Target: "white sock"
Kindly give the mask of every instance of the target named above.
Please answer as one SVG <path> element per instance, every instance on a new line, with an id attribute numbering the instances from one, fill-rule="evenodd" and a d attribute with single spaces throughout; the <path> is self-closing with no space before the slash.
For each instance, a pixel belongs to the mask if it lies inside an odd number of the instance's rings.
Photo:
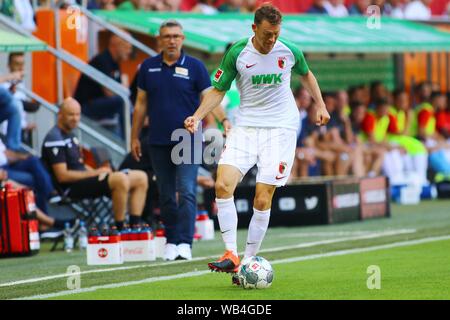
<path id="1" fill-rule="evenodd" d="M 268 228 L 270 217 L 270 209 L 264 211 L 260 211 L 254 208 L 253 207 L 254 213 L 250 222 L 245 252 L 244 259 L 248 257 L 255 256 L 259 250 L 263 239 Z"/>
<path id="2" fill-rule="evenodd" d="M 234 202 L 234 197 L 227 199 L 215 199 L 217 205 L 218 211 L 217 215 L 220 228 L 222 234 L 222 238 L 225 244 L 226 249 L 232 251 L 237 257 L 237 225 L 238 221 L 236 208 Z"/>

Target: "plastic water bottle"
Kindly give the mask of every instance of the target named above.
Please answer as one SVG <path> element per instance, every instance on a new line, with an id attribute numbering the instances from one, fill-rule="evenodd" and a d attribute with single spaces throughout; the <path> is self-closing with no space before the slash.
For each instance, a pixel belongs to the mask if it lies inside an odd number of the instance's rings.
<path id="1" fill-rule="evenodd" d="M 80 221 L 80 228 L 78 232 L 79 248 L 80 250 L 84 250 L 87 248 L 88 242 L 88 234 L 84 221 Z"/>
<path id="2" fill-rule="evenodd" d="M 69 221 L 65 223 L 64 236 L 64 248 L 67 253 L 72 252 L 74 245 L 74 239 L 72 233 L 72 232 Z"/>

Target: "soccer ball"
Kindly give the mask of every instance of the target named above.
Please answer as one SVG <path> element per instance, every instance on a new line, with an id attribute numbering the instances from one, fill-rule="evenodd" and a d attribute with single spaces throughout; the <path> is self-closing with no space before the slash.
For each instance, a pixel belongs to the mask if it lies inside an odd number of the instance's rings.
<path id="1" fill-rule="evenodd" d="M 271 286 L 273 279 L 273 270 L 271 265 L 265 258 L 258 256 L 253 256 L 243 260 L 239 268 L 238 273 L 239 280 L 242 287 L 246 289 L 254 289 L 252 288 L 260 289 L 267 288 Z"/>

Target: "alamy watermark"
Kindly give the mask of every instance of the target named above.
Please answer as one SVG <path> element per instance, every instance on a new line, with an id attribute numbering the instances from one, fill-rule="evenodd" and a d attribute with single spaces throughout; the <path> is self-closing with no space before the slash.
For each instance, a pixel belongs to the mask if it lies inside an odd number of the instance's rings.
<path id="1" fill-rule="evenodd" d="M 367 8 L 366 12 L 368 16 L 367 18 L 366 25 L 368 29 L 381 29 L 381 10 L 379 6 L 375 5 L 371 5 Z"/>
<path id="2" fill-rule="evenodd" d="M 69 6 L 66 10 L 66 11 L 68 15 L 66 22 L 67 28 L 70 30 L 75 30 L 73 29 L 80 30 L 82 27 L 81 9 L 77 6 L 73 5 L 74 6 Z"/>
<path id="3" fill-rule="evenodd" d="M 370 290 L 379 289 L 377 290 L 381 289 L 381 270 L 379 266 L 375 265 L 372 265 L 368 266 L 366 273 L 370 275 L 369 276 L 366 282 L 367 288 Z"/>
<path id="4" fill-rule="evenodd" d="M 79 290 L 81 287 L 81 271 L 79 266 L 75 265 L 70 265 L 67 269 L 66 273 L 68 277 L 67 278 L 67 289 L 72 290 Z"/>
<path id="5" fill-rule="evenodd" d="M 234 130 L 225 138 L 220 130 L 214 128 L 210 128 L 204 131 L 200 129 L 193 134 L 189 133 L 186 129 L 180 129 L 173 130 L 171 137 L 171 141 L 178 143 L 173 147 L 171 154 L 172 163 L 177 165 L 184 164 L 203 164 L 212 165 L 218 163 L 223 152 L 234 152 L 238 151 L 238 157 L 233 157 L 233 162 L 237 165 L 248 165 L 248 163 L 256 163 L 257 157 L 264 152 L 269 153 L 259 159 L 259 164 L 263 166 L 270 166 L 275 159 L 279 159 L 282 146 L 288 143 L 284 134 L 284 128 L 265 129 L 261 128 L 241 128 Z M 227 151 L 227 142 L 231 140 L 234 150 Z"/>

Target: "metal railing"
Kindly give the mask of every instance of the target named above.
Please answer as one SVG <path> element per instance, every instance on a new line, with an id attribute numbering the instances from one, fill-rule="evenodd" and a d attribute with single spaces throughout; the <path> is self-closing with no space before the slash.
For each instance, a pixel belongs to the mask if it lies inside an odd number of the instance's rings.
<path id="1" fill-rule="evenodd" d="M 81 6 L 79 8 L 81 13 L 82 13 L 90 20 L 101 26 L 124 40 L 128 42 L 138 49 L 150 56 L 158 55 L 155 51 L 145 45 L 132 37 L 132 36 L 125 32 L 121 29 L 117 27 L 97 16 L 85 8 Z"/>
<path id="2" fill-rule="evenodd" d="M 55 38 L 56 49 L 47 44 L 47 51 L 54 55 L 57 59 L 57 82 L 58 102 L 61 103 L 63 98 L 63 88 L 62 60 L 82 72 L 95 81 L 121 97 L 124 102 L 124 108 L 125 148 L 126 152 L 130 150 L 131 129 L 131 104 L 129 100 L 130 93 L 128 89 L 84 62 L 61 48 L 61 36 L 59 28 L 59 24 L 60 17 L 55 0 L 50 1 L 51 6 L 55 11 Z M 87 9 L 87 1 L 83 1 L 81 6 L 76 6 L 88 19 L 108 30 L 128 42 L 133 46 L 150 56 L 156 55 L 156 52 L 142 43 L 135 39 L 128 33 L 97 16 Z M 19 25 L 0 14 L 0 22 L 4 24 L 13 30 L 28 37 L 36 38 L 29 32 L 21 29 Z M 34 9 L 38 6 L 37 1 L 32 2 Z"/>

